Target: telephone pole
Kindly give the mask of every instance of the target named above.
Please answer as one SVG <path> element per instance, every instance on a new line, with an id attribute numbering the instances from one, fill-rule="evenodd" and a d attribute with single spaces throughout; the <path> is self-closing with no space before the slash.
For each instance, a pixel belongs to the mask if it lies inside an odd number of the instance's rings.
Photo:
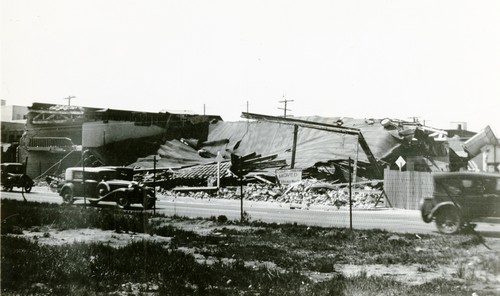
<path id="1" fill-rule="evenodd" d="M 288 117 L 287 116 L 287 111 L 292 111 L 291 109 L 287 109 L 287 106 L 288 102 L 292 102 L 295 100 L 287 100 L 283 94 L 283 98 L 284 100 L 278 102 L 280 103 L 284 103 L 284 108 L 278 107 L 278 109 L 284 110 L 284 118 Z"/>
<path id="2" fill-rule="evenodd" d="M 77 98 L 74 96 L 69 96 L 65 98 L 64 99 L 64 100 L 68 100 L 68 106 L 71 106 L 71 99 L 73 98 Z"/>

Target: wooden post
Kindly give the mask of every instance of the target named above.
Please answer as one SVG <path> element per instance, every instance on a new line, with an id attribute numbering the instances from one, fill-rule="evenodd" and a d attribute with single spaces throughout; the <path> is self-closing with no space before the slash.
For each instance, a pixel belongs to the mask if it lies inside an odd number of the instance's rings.
<path id="1" fill-rule="evenodd" d="M 357 179 L 357 168 L 358 164 L 359 148 L 359 135 L 356 137 L 358 138 L 356 144 L 356 157 L 354 161 L 353 176 L 353 183 L 356 183 Z"/>
<path id="2" fill-rule="evenodd" d="M 291 165 L 290 167 L 293 169 L 295 165 L 296 151 L 297 140 L 298 132 L 298 125 L 294 125 L 293 140 L 292 152 Z"/>
<path id="3" fill-rule="evenodd" d="M 352 233 L 352 183 L 351 162 L 351 158 L 349 157 L 349 178 L 349 210 L 350 228 L 350 229 Z"/>
<path id="4" fill-rule="evenodd" d="M 84 207 L 85 209 L 87 205 L 86 200 L 85 180 L 85 151 L 82 146 L 82 180 L 82 184 L 84 200 Z"/>
<path id="5" fill-rule="evenodd" d="M 153 167 L 154 171 L 153 176 L 153 191 L 154 203 L 153 212 L 155 215 L 156 207 L 156 155 L 154 155 L 154 163 Z"/>
<path id="6" fill-rule="evenodd" d="M 243 189 L 243 180 L 240 176 L 239 180 L 240 184 L 240 218 L 241 222 L 244 222 L 244 218 L 243 201 L 244 196 Z"/>

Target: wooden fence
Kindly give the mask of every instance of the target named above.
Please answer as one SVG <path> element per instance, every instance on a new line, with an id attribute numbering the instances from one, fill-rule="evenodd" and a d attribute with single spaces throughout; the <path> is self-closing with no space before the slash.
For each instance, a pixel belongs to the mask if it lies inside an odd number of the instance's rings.
<path id="1" fill-rule="evenodd" d="M 384 171 L 384 189 L 387 197 L 392 207 L 396 208 L 414 210 L 418 210 L 420 201 L 423 197 L 432 195 L 433 189 L 432 174 L 428 172 L 406 171 L 402 171 L 390 170 L 386 168 Z"/>

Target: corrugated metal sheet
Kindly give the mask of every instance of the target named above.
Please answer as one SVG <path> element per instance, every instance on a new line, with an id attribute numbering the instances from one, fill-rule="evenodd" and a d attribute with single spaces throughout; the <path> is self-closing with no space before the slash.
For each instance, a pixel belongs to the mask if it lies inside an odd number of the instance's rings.
<path id="1" fill-rule="evenodd" d="M 217 176 L 217 163 L 212 163 L 210 164 L 198 165 L 181 169 L 174 173 L 174 179 L 205 179 L 211 176 Z M 231 165 L 231 161 L 220 162 L 220 173 L 221 177 L 226 175 Z"/>
<path id="2" fill-rule="evenodd" d="M 215 160 L 212 158 L 204 158 L 200 156 L 196 150 L 182 143 L 178 140 L 173 140 L 171 141 L 167 141 L 165 144 L 161 145 L 157 152 L 159 156 L 157 159 L 157 167 L 162 167 L 179 168 L 194 165 L 213 162 Z M 153 159 L 151 156 L 143 159 L 140 159 L 135 163 L 130 166 L 137 167 L 153 167 Z"/>
<path id="3" fill-rule="evenodd" d="M 240 141 L 239 147 L 232 152 L 243 155 L 253 152 L 264 155 L 277 154 L 279 159 L 286 159 L 289 165 L 291 161 L 291 151 L 293 139 L 293 126 L 289 125 L 265 122 L 218 122 L 210 126 L 208 141 L 213 141 L 226 138 L 230 142 L 223 147 L 208 147 L 210 151 L 232 149 Z M 307 168 L 312 166 L 316 163 L 356 157 L 357 137 L 348 135 L 307 128 L 299 128 L 297 141 L 296 168 Z M 368 120 L 347 118 L 326 118 L 325 117 L 303 117 L 299 119 L 331 124 L 335 124 L 339 119 L 343 120 L 343 126 L 357 128 L 361 130 L 369 146 L 376 158 L 380 158 L 388 151 L 397 145 L 400 141 L 381 125 L 379 120 L 374 120 L 371 125 Z M 358 161 L 368 162 L 366 155 L 359 148 Z"/>
<path id="4" fill-rule="evenodd" d="M 208 136 L 205 142 L 211 145 L 201 147 L 209 152 L 205 155 L 216 155 L 219 151 L 225 160 L 230 160 L 230 154 L 234 153 L 241 156 L 255 152 L 261 155 L 268 155 L 277 154 L 277 159 L 284 159 L 289 166 L 291 162 L 293 137 L 293 126 L 291 125 L 260 121 L 249 121 L 227 122 L 220 121 L 210 124 Z M 354 160 L 358 152 L 358 166 L 363 167 L 368 166 L 368 159 L 361 148 L 357 149 L 357 136 L 324 131 L 316 129 L 299 127 L 297 138 L 297 146 L 295 162 L 295 168 L 307 169 L 321 162 L 345 160 L 350 157 Z M 378 119 L 359 119 L 335 117 L 331 118 L 313 116 L 311 117 L 300 117 L 301 120 L 330 124 L 336 124 L 339 120 L 343 122 L 342 126 L 354 128 L 361 130 L 365 140 L 375 158 L 379 160 L 389 156 L 393 152 L 405 141 L 410 141 L 417 125 L 407 122 L 397 122 L 391 126 Z M 206 164 L 215 162 L 215 157 L 201 157 L 196 150 L 176 140 L 165 142 L 157 152 L 161 157 L 156 166 L 178 168 L 198 164 Z M 134 163 L 135 166 L 151 167 L 152 162 L 148 161 Z M 198 174 L 205 174 L 204 170 L 210 170 L 207 168 L 198 168 L 199 172 L 193 172 L 194 176 Z M 185 175 L 190 177 L 189 172 Z"/>

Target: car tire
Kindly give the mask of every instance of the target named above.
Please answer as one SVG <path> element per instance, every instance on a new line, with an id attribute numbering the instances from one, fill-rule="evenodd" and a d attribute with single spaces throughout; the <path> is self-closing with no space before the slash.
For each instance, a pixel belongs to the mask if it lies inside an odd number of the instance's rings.
<path id="1" fill-rule="evenodd" d="M 117 205 L 120 209 L 127 209 L 130 205 L 130 201 L 127 195 L 123 192 L 117 192 L 115 196 L 116 201 Z"/>
<path id="2" fill-rule="evenodd" d="M 73 191 L 70 189 L 64 189 L 61 195 L 63 199 L 63 203 L 66 204 L 73 204 L 74 200 L 74 198 Z"/>
<path id="3" fill-rule="evenodd" d="M 438 231 L 444 234 L 454 234 L 459 232 L 461 228 L 462 224 L 462 218 L 458 210 L 454 208 L 445 208 L 440 211 L 435 215 L 436 219 L 435 223 Z"/>
<path id="4" fill-rule="evenodd" d="M 22 185 L 23 188 L 24 186 L 24 192 L 28 193 L 31 192 L 33 184 L 33 181 L 26 175 L 22 175 L 20 180 Z"/>

